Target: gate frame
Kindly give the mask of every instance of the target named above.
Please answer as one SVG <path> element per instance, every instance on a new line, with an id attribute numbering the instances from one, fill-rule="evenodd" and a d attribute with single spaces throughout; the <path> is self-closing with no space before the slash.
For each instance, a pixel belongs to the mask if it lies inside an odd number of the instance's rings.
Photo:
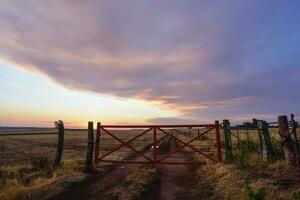
<path id="1" fill-rule="evenodd" d="M 198 153 L 215 162 L 222 162 L 222 155 L 220 133 L 220 125 L 218 120 L 213 124 L 202 124 L 180 125 L 102 125 L 99 121 L 97 124 L 97 131 L 95 144 L 94 163 L 103 162 L 107 163 L 138 164 L 165 165 L 197 164 L 201 164 L 201 162 L 194 162 L 184 161 L 180 162 L 174 161 L 163 161 L 168 158 L 185 147 L 189 147 L 196 153 Z M 214 129 L 216 130 L 215 136 L 216 142 L 215 148 L 217 149 L 216 154 L 217 160 L 202 151 L 190 145 L 194 141 Z M 199 134 L 188 142 L 185 142 L 173 135 L 162 129 L 165 128 L 196 128 L 194 127 L 203 128 L 207 128 L 205 131 Z M 152 158 L 147 156 L 130 145 L 130 143 L 145 134 L 149 133 L 152 130 L 153 140 L 149 145 L 153 146 L 152 151 Z M 119 160 L 103 159 L 114 152 L 125 146 L 127 147 L 148 161 Z M 182 145 L 171 151 L 158 160 L 157 157 L 157 143 L 161 141 L 165 136 L 169 136 L 173 138 L 177 141 L 184 145 Z M 110 135 L 113 139 L 118 141 L 120 144 L 119 146 L 107 152 L 99 158 L 100 142 L 101 132 Z M 126 141 L 124 141 L 116 136 L 112 133 L 107 130 L 107 128 L 117 129 L 130 128 L 144 128 L 143 132 L 137 134 L 137 135 Z M 157 132 L 159 130 L 165 135 L 157 141 Z"/>

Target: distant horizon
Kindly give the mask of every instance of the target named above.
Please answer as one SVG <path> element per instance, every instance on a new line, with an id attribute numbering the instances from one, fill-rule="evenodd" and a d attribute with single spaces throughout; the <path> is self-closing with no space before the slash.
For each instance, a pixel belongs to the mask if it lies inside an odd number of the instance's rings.
<path id="1" fill-rule="evenodd" d="M 50 121 L 49 123 L 49 126 L 33 126 L 27 125 L 29 126 L 19 125 L 10 125 L 0 124 L 0 129 L 3 128 L 35 128 L 40 129 L 38 128 L 44 129 L 55 128 L 54 125 L 50 125 Z M 101 123 L 104 125 L 176 125 L 181 124 L 179 123 L 169 123 L 163 124 L 155 123 L 157 124 L 149 123 L 140 123 L 136 124 L 124 123 L 111 123 L 107 124 Z M 64 128 L 77 129 L 86 129 L 88 125 L 89 124 L 87 123 L 91 121 L 86 121 L 86 126 L 67 126 Z M 252 122 L 253 119 L 255 119 L 257 118 L 253 118 L 248 120 L 239 122 L 239 123 L 231 123 L 232 126 L 236 126 L 243 125 L 243 123 L 250 122 Z M 200 123 L 181 123 L 183 125 L 200 124 L 206 124 L 204 123 L 198 122 Z M 267 121 L 267 123 L 276 123 L 276 120 L 272 120 L 274 121 Z M 96 124 L 99 122 L 94 122 L 94 127 L 96 127 Z M 215 122 L 213 121 L 209 123 L 213 124 Z M 219 120 L 220 123 L 222 123 L 222 120 Z M 262 120 L 263 119 L 256 119 L 258 120 Z M 288 117 L 289 119 L 289 115 L 287 115 Z M 229 121 L 231 120 L 229 119 L 228 119 Z"/>

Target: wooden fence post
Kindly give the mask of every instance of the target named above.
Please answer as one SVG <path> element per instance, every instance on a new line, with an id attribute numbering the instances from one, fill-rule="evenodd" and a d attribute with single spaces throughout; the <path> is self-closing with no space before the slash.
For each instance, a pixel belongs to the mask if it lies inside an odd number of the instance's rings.
<path id="1" fill-rule="evenodd" d="M 217 154 L 217 158 L 218 162 L 222 162 L 222 154 L 221 147 L 220 132 L 220 126 L 219 121 L 215 121 L 216 138 L 216 140 Z"/>
<path id="2" fill-rule="evenodd" d="M 291 114 L 291 120 L 292 134 L 296 149 L 296 160 L 297 158 L 296 162 L 298 162 L 295 164 L 299 165 L 300 163 L 300 150 L 299 143 L 297 135 L 297 130 L 298 124 L 294 119 L 294 114 Z"/>
<path id="3" fill-rule="evenodd" d="M 272 156 L 274 155 L 273 147 L 271 141 L 270 134 L 268 129 L 268 125 L 266 121 L 260 120 L 257 123 L 257 125 L 259 129 L 259 136 L 260 148 L 263 160 L 266 161 Z"/>
<path id="4" fill-rule="evenodd" d="M 287 164 L 294 166 L 296 165 L 296 156 L 294 144 L 293 140 L 291 138 L 289 133 L 288 120 L 287 116 L 283 115 L 285 116 L 280 116 L 278 117 L 279 135 L 281 136 L 282 144 L 282 148 L 284 153 L 285 159 Z"/>
<path id="5" fill-rule="evenodd" d="M 55 166 L 59 166 L 60 165 L 63 151 L 64 141 L 64 126 L 63 121 L 59 120 L 59 121 L 55 123 L 57 125 L 58 131 L 58 139 L 57 150 L 55 158 Z"/>
<path id="6" fill-rule="evenodd" d="M 99 121 L 97 124 L 97 125 L 96 141 L 95 142 L 95 150 L 94 163 L 96 164 L 98 161 L 99 154 L 100 144 L 101 126 L 101 124 Z"/>
<path id="7" fill-rule="evenodd" d="M 88 122 L 88 139 L 87 150 L 86 163 L 86 167 L 87 169 L 91 169 L 93 165 L 93 160 L 94 144 L 94 137 L 93 122 Z"/>
<path id="8" fill-rule="evenodd" d="M 226 156 L 225 161 L 228 162 L 229 162 L 233 160 L 232 146 L 231 133 L 230 124 L 229 120 L 223 120 L 224 136 L 225 153 L 225 158 Z"/>

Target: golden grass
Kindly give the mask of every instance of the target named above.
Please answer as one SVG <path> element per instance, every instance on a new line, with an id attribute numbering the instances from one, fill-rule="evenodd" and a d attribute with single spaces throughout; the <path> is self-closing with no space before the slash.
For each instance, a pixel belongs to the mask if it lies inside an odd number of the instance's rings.
<path id="1" fill-rule="evenodd" d="M 257 154 L 252 154 L 248 157 L 250 160 L 247 168 L 241 168 L 236 164 L 229 164 L 225 165 L 221 164 L 210 164 L 202 166 L 197 170 L 198 182 L 196 189 L 196 196 L 203 197 L 206 199 L 248 199 L 248 188 L 254 191 L 258 191 L 260 188 L 264 188 L 266 195 L 266 199 L 280 200 L 289 199 L 293 199 L 294 193 L 300 192 L 299 174 L 299 170 L 287 166 L 284 161 L 280 160 L 271 162 L 262 162 L 260 158 Z"/>
<path id="2" fill-rule="evenodd" d="M 106 200 L 115 200 L 113 199 L 122 200 L 138 200 L 149 199 L 150 197 L 155 198 L 155 193 L 157 193 L 158 185 L 158 170 L 154 168 L 142 167 L 144 168 L 139 168 L 135 169 L 132 173 L 127 176 L 120 185 L 107 192 L 106 194 L 99 197 L 99 199 Z"/>
<path id="3" fill-rule="evenodd" d="M 58 186 L 62 181 L 71 180 L 69 179 L 77 180 L 82 179 L 86 176 L 82 172 L 82 164 L 77 161 L 68 161 L 63 163 L 61 167 L 56 169 L 52 168 L 50 164 L 47 168 L 40 169 L 36 169 L 33 164 L 27 164 L 11 166 L 2 166 L 0 170 L 1 170 L 1 180 L 0 195 L 0 199 L 6 200 L 29 199 L 40 199 L 40 195 L 46 196 L 47 190 L 52 189 Z"/>

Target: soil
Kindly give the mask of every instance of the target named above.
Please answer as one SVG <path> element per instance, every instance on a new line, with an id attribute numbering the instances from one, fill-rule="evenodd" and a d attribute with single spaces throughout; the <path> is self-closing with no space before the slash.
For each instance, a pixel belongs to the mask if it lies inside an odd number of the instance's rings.
<path id="1" fill-rule="evenodd" d="M 82 182 L 74 184 L 67 188 L 60 194 L 51 200 L 74 200 L 76 199 L 93 200 L 99 199 L 99 197 L 119 184 L 123 182 L 121 181 L 128 175 L 137 167 L 142 165 L 130 164 L 126 165 L 117 165 L 109 172 L 102 176 L 98 176 L 95 174 L 91 174 L 89 178 Z M 193 200 L 193 188 L 196 183 L 195 177 L 196 177 L 194 173 L 195 169 L 189 165 L 164 165 L 162 166 L 157 166 L 160 172 L 159 178 L 160 180 L 160 185 L 159 194 L 153 194 L 153 196 L 158 196 L 158 200 L 179 200 L 186 199 Z M 186 156 L 184 153 L 178 155 L 181 160 L 185 160 Z M 150 156 L 151 152 L 147 151 L 146 155 Z M 163 156 L 162 154 L 159 155 Z"/>
<path id="2" fill-rule="evenodd" d="M 98 176 L 97 172 L 90 174 L 88 178 L 87 178 L 83 181 L 79 183 L 75 183 L 71 185 L 58 195 L 50 199 L 53 200 L 74 200 L 78 199 L 91 200 L 97 199 L 101 194 L 102 193 L 109 190 L 120 183 L 122 179 L 126 177 L 136 166 L 131 165 L 127 165 L 125 166 L 115 166 L 114 169 L 103 175 Z"/>
<path id="3" fill-rule="evenodd" d="M 193 199 L 193 188 L 195 184 L 195 181 L 194 170 L 191 166 L 179 165 L 175 166 L 173 165 L 169 165 L 160 167 L 158 168 L 161 170 L 162 174 L 160 178 L 161 179 L 160 192 L 159 199 L 162 200 L 189 199 Z"/>

